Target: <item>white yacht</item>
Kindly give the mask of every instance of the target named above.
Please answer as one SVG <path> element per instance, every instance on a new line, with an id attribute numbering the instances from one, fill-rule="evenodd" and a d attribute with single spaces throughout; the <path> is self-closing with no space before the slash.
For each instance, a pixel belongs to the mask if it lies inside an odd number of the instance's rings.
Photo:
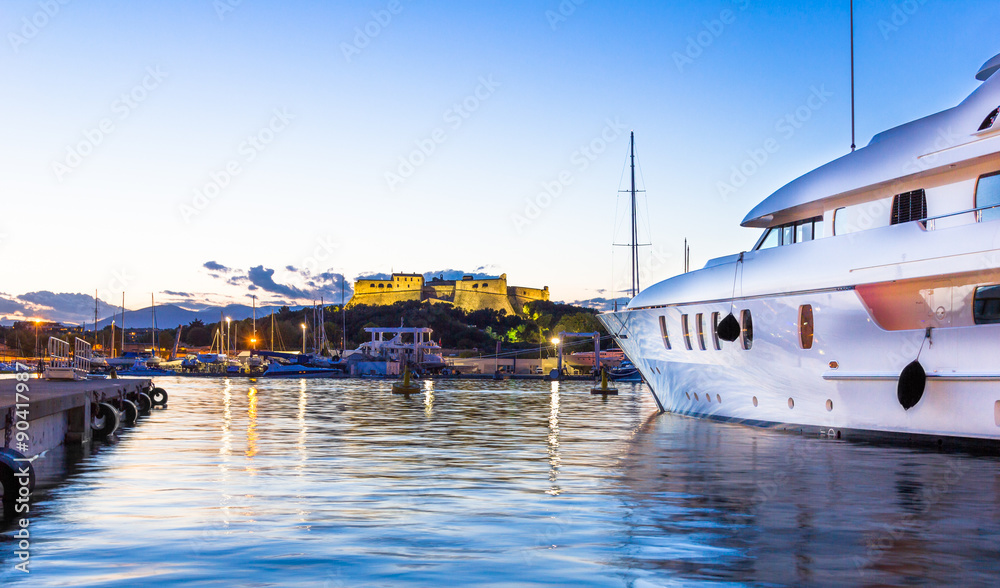
<path id="1" fill-rule="evenodd" d="M 661 410 L 832 436 L 903 436 L 938 443 L 959 438 L 995 448 L 1000 440 L 1000 120 L 1000 54 L 986 62 L 975 77 L 983 83 L 958 106 L 878 134 L 862 148 L 794 180 L 757 205 L 741 224 L 764 229 L 753 250 L 708 262 L 704 268 L 657 283 L 633 298 L 624 310 L 599 316 L 647 381 Z"/>

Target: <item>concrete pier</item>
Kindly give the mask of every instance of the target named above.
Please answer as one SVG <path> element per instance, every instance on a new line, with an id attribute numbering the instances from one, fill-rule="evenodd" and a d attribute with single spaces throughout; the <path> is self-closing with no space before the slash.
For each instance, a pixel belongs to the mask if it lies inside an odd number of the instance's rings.
<path id="1" fill-rule="evenodd" d="M 2 447 L 17 448 L 16 433 L 21 430 L 27 433 L 30 440 L 25 443 L 28 450 L 21 453 L 35 455 L 65 443 L 83 443 L 91 440 L 91 408 L 94 403 L 135 396 L 152 388 L 152 380 L 143 378 L 128 379 L 72 381 L 50 381 L 42 379 L 29 379 L 23 382 L 13 379 L 0 379 L 0 418 L 3 430 Z M 27 426 L 17 426 L 17 421 L 27 421 Z"/>

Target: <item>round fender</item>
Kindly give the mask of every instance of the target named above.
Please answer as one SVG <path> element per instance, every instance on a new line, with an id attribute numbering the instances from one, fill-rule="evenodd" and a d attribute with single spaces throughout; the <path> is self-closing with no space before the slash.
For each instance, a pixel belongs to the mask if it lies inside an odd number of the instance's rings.
<path id="1" fill-rule="evenodd" d="M 168 396 L 167 392 L 164 389 L 156 387 L 151 391 L 150 396 L 153 406 L 164 406 L 167 404 Z"/>
<path id="2" fill-rule="evenodd" d="M 136 402 L 139 412 L 144 414 L 150 412 L 152 405 L 152 401 L 149 395 L 144 392 L 140 392 L 137 396 Z"/>
<path id="3" fill-rule="evenodd" d="M 139 410 L 136 404 L 130 400 L 126 399 L 122 399 L 119 403 L 120 415 L 122 424 L 129 425 L 134 424 L 138 418 Z"/>
<path id="4" fill-rule="evenodd" d="M 738 321 L 732 313 L 729 313 L 718 325 L 716 330 L 718 338 L 724 341 L 733 342 L 737 340 L 740 334 L 740 326 Z"/>
<path id="5" fill-rule="evenodd" d="M 27 468 L 29 490 L 33 490 L 35 486 L 35 473 L 32 463 L 25 461 L 15 461 L 19 459 L 25 459 L 24 455 L 14 449 L 0 448 L 0 482 L 3 488 L 3 503 L 13 502 L 23 484 L 21 482 L 22 476 L 16 475 Z"/>
<path id="6" fill-rule="evenodd" d="M 97 409 L 92 412 L 91 427 L 92 432 L 95 437 L 102 438 L 109 436 L 119 427 L 121 421 L 119 412 L 110 404 L 105 402 L 97 403 Z"/>
<path id="7" fill-rule="evenodd" d="M 926 372 L 918 361 L 913 361 L 904 368 L 901 373 L 897 385 L 897 398 L 904 410 L 908 410 L 917 404 L 921 399 L 925 388 L 926 380 Z"/>

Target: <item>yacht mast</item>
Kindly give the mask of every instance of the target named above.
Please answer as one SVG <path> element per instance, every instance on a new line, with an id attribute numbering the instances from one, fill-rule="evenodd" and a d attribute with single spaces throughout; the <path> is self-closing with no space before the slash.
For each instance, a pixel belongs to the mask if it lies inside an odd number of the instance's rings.
<path id="1" fill-rule="evenodd" d="M 637 227 L 637 220 L 635 170 L 634 137 L 634 130 L 630 134 L 631 185 L 631 260 L 632 280 L 631 297 L 633 298 L 638 294 L 639 286 L 638 250 Z"/>

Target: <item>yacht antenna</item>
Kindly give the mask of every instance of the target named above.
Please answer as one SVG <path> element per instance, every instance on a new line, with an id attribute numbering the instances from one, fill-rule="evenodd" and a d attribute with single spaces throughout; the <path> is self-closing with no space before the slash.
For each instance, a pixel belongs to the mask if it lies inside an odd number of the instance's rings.
<path id="1" fill-rule="evenodd" d="M 850 36 L 851 84 L 851 133 L 852 137 L 851 144 L 851 151 L 854 152 L 856 148 L 855 133 L 855 77 L 854 54 L 854 30 L 853 7 L 853 0 L 850 0 Z"/>

